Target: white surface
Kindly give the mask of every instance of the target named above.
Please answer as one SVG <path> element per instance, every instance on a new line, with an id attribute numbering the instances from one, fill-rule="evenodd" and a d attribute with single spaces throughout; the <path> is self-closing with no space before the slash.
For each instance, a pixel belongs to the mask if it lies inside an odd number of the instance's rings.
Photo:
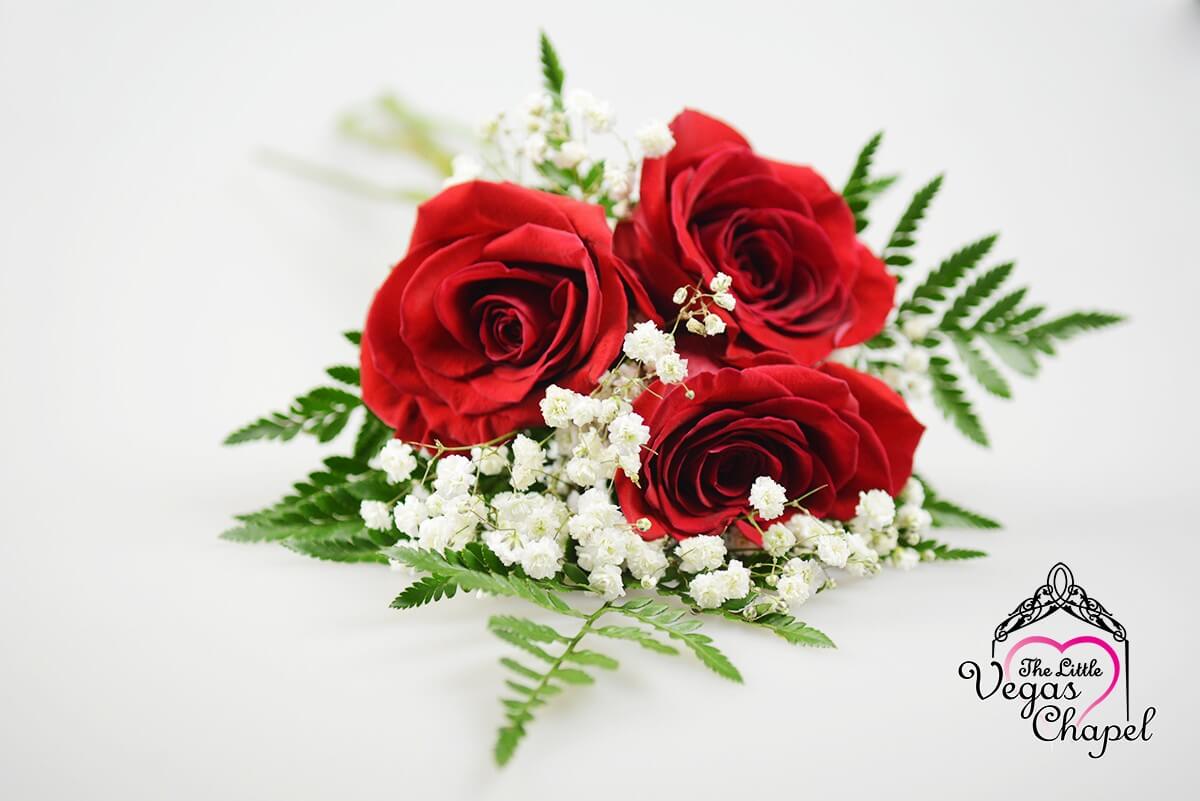
<path id="1" fill-rule="evenodd" d="M 522 5 L 219 3 L 20 3 L 0 2 L 0 350 L 4 367 L 0 576 L 0 796 L 9 799 L 224 799 L 543 798 L 827 796 L 902 798 L 1126 797 L 1153 788 L 1161 799 L 1194 797 L 1188 782 L 1198 709 L 1190 615 L 1196 608 L 1196 223 L 1200 209 L 1200 8 L 1195 2 L 679 4 L 571 4 Z M 709 625 L 749 683 L 725 684 L 688 658 L 672 662 L 616 644 L 623 670 L 547 709 L 507 771 L 490 766 L 502 648 L 482 628 L 499 604 L 463 599 L 409 614 L 386 609 L 397 584 L 387 570 L 314 563 L 280 550 L 217 541 L 231 514 L 267 502 L 318 458 L 308 444 L 219 449 L 224 433 L 319 380 L 321 367 L 351 355 L 336 333 L 359 323 L 372 290 L 403 249 L 412 213 L 350 198 L 254 166 L 251 152 L 261 144 L 364 169 L 377 163 L 336 142 L 329 125 L 336 112 L 390 85 L 425 108 L 468 121 L 519 99 L 538 81 L 533 38 L 544 25 L 560 47 L 570 81 L 613 100 L 628 127 L 690 104 L 728 118 L 768 154 L 816 164 L 840 182 L 861 142 L 880 126 L 889 131 L 880 166 L 905 170 L 909 180 L 877 217 L 886 221 L 920 180 L 944 168 L 950 178 L 920 239 L 926 260 L 993 228 L 1003 231 L 999 255 L 1019 257 L 1018 274 L 1055 308 L 1090 306 L 1127 311 L 1133 324 L 1068 346 L 1037 383 L 1017 381 L 1015 403 L 982 403 L 996 447 L 984 453 L 936 423 L 920 457 L 945 494 L 1001 516 L 1008 531 L 951 537 L 994 554 L 974 564 L 926 566 L 821 596 L 806 616 L 840 643 L 838 652 L 805 651 L 734 625 Z M 1061 559 L 1124 621 L 1138 646 L 1133 701 L 1160 707 L 1152 742 L 1117 746 L 1102 760 L 1035 742 L 1012 709 L 976 702 L 954 672 L 961 659 L 985 657 L 991 627 Z"/>

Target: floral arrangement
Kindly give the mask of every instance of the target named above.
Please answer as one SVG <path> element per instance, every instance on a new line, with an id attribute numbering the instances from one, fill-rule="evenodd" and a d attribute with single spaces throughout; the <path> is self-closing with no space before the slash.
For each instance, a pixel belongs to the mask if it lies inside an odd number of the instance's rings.
<path id="1" fill-rule="evenodd" d="M 964 374 L 994 395 L 1009 397 L 1009 383 L 992 358 L 1027 376 L 1065 339 L 1118 322 L 1117 315 L 1086 311 L 1051 317 L 1021 289 L 1000 292 L 1014 265 L 982 266 L 997 237 L 972 242 L 920 275 L 913 267 L 917 229 L 942 182 L 939 176 L 920 189 L 880 247 L 862 241 L 872 200 L 897 180 L 871 173 L 881 135 L 867 142 L 840 193 L 812 168 L 766 159 L 733 127 L 695 110 L 640 128 L 631 142 L 616 134 L 611 107 L 583 91 L 566 92 L 559 57 L 543 34 L 540 51 L 545 85 L 520 108 L 485 123 L 479 153 L 440 160 L 452 171 L 444 189 L 421 205 L 408 250 L 378 290 L 362 330 L 344 335 L 359 348 L 359 363 L 326 370 L 337 386 L 321 386 L 230 435 L 228 443 L 310 436 L 329 443 L 358 415 L 358 431 L 348 455 L 331 456 L 277 504 L 240 517 L 228 540 L 277 542 L 299 553 L 335 561 L 389 563 L 408 576 L 392 607 L 409 609 L 471 591 L 521 598 L 564 619 L 567 629 L 516 616 L 494 615 L 487 627 L 521 654 L 500 660 L 509 675 L 495 759 L 507 763 L 539 709 L 568 685 L 585 684 L 618 662 L 583 641 L 626 640 L 665 656 L 685 649 L 726 680 L 742 675 L 700 628 L 700 615 L 714 615 L 773 632 L 791 643 L 831 648 L 827 635 L 794 617 L 800 607 L 848 575 L 984 555 L 943 543 L 932 534 L 941 527 L 995 528 L 996 521 L 948 501 L 912 470 L 923 427 L 907 404 L 929 398 L 951 423 L 978 444 L 988 440 L 965 390 Z"/>

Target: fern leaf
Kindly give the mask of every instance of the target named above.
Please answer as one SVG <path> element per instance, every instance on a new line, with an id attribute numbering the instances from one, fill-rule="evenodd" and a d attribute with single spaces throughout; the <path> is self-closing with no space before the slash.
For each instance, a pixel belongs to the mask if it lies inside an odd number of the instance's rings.
<path id="1" fill-rule="evenodd" d="M 960 385 L 961 381 L 953 372 L 947 359 L 936 355 L 930 361 L 929 375 L 932 380 L 932 395 L 935 403 L 947 418 L 966 436 L 980 445 L 988 446 L 988 439 L 979 419 Z"/>
<path id="2" fill-rule="evenodd" d="M 616 611 L 636 619 L 683 643 L 708 667 L 719 675 L 732 681 L 742 682 L 741 674 L 721 651 L 711 644 L 711 638 L 696 631 L 700 624 L 684 612 L 657 601 L 646 599 L 635 599 L 612 608 Z"/>
<path id="3" fill-rule="evenodd" d="M 621 639 L 635 642 L 648 650 L 667 655 L 678 655 L 680 651 L 672 646 L 662 642 L 649 633 L 635 626 L 606 626 L 594 629 L 595 634 L 613 639 Z"/>
<path id="4" fill-rule="evenodd" d="M 539 33 L 539 50 L 545 88 L 560 102 L 565 79 L 565 74 L 557 53 L 544 31 Z"/>
<path id="5" fill-rule="evenodd" d="M 993 519 L 942 498 L 930 484 L 922 477 L 917 477 L 925 490 L 925 497 L 924 508 L 931 513 L 934 527 L 992 529 L 1001 528 L 1001 524 Z"/>
<path id="6" fill-rule="evenodd" d="M 392 608 L 404 609 L 422 606 L 446 598 L 453 598 L 457 591 L 458 586 L 452 578 L 441 576 L 427 576 L 418 580 L 401 592 L 391 603 Z"/>
<path id="7" fill-rule="evenodd" d="M 836 647 L 832 640 L 821 631 L 802 622 L 787 614 L 771 613 L 749 621 L 756 625 L 766 628 L 775 633 L 790 643 L 815 647 L 830 648 Z"/>
<path id="8" fill-rule="evenodd" d="M 360 372 L 359 368 L 348 365 L 336 365 L 326 368 L 326 373 L 332 378 L 342 383 L 356 387 L 360 385 Z"/>
<path id="9" fill-rule="evenodd" d="M 1025 286 L 1003 296 L 979 316 L 972 327 L 974 331 L 982 331 L 1003 321 L 1014 313 L 1028 291 Z"/>
<path id="10" fill-rule="evenodd" d="M 947 335 L 970 374 L 990 393 L 999 397 L 1010 398 L 1012 393 L 1009 384 L 999 371 L 974 345 L 964 333 L 957 332 Z"/>
<path id="11" fill-rule="evenodd" d="M 938 327 L 943 330 L 952 330 L 962 326 L 963 322 L 972 311 L 995 293 L 1011 273 L 1014 265 L 1011 261 L 991 268 L 980 275 L 958 295 L 944 315 Z"/>
<path id="12" fill-rule="evenodd" d="M 1033 348 L 1018 340 L 1006 334 L 998 333 L 983 333 L 982 337 L 1000 359 L 1012 369 L 1026 376 L 1033 376 L 1037 374 L 1039 367 Z"/>
<path id="13" fill-rule="evenodd" d="M 943 176 L 939 175 L 917 191 L 899 220 L 882 254 L 884 262 L 892 266 L 906 266 L 912 260 L 903 253 L 915 245 L 915 235 L 928 207 L 941 188 Z"/>
<path id="14" fill-rule="evenodd" d="M 860 152 L 842 193 L 855 218 L 856 230 L 860 234 L 870 223 L 865 215 L 872 199 L 896 182 L 896 176 L 887 176 L 871 179 L 870 172 L 875 154 L 882 140 L 883 133 L 878 131 L 867 143 Z"/>
<path id="15" fill-rule="evenodd" d="M 909 299 L 901 305 L 901 311 L 928 313 L 932 311 L 929 303 L 944 301 L 947 295 L 990 251 L 995 243 L 998 235 L 990 235 L 963 247 L 944 260 L 926 276 L 924 280 L 915 288 Z"/>
<path id="16" fill-rule="evenodd" d="M 1026 330 L 1023 335 L 1031 342 L 1047 340 L 1065 341 L 1087 332 L 1102 329 L 1122 322 L 1125 318 L 1117 314 L 1089 311 L 1091 312 L 1074 312 L 1058 317 Z"/>

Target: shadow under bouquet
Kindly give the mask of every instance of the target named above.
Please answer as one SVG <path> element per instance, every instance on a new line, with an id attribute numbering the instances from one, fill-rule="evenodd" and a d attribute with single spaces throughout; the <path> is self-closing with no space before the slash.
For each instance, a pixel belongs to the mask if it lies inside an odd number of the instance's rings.
<path id="1" fill-rule="evenodd" d="M 371 304 L 363 329 L 345 335 L 360 351 L 359 363 L 327 369 L 336 386 L 320 386 L 229 436 L 228 443 L 309 435 L 328 443 L 359 417 L 357 434 L 347 455 L 331 456 L 280 502 L 247 515 L 224 537 L 239 541 L 275 541 L 299 553 L 336 561 L 392 563 L 407 579 L 392 605 L 404 610 L 470 592 L 519 597 L 565 620 L 560 626 L 506 614 L 490 617 L 488 629 L 520 653 L 500 660 L 508 675 L 495 759 L 507 762 L 537 711 L 568 685 L 585 684 L 618 663 L 590 643 L 623 639 L 665 656 L 688 651 L 726 680 L 741 681 L 740 672 L 700 629 L 702 615 L 718 616 L 773 632 L 791 643 L 831 648 L 828 636 L 796 618 L 798 608 L 848 575 L 984 555 L 934 539 L 937 527 L 997 527 L 993 520 L 946 500 L 912 470 L 923 428 L 907 401 L 928 397 L 954 426 L 981 445 L 987 437 L 962 384 L 968 375 L 989 393 L 1008 398 L 1010 385 L 995 361 L 1030 376 L 1063 339 L 1119 321 L 1116 315 L 1085 311 L 1050 317 L 1020 289 L 1001 291 L 1014 265 L 984 266 L 997 238 L 987 235 L 920 273 L 911 265 L 918 226 L 941 184 L 940 176 L 919 189 L 891 232 L 876 248 L 862 241 L 871 201 L 897 179 L 871 173 L 880 135 L 868 141 L 840 192 L 812 168 L 765 158 L 728 124 L 695 110 L 638 130 L 631 142 L 616 134 L 610 106 L 585 92 L 566 92 L 559 58 L 544 35 L 540 41 L 544 86 L 521 107 L 483 125 L 479 154 L 445 158 L 447 186 L 420 206 L 407 255 L 392 269 Z"/>

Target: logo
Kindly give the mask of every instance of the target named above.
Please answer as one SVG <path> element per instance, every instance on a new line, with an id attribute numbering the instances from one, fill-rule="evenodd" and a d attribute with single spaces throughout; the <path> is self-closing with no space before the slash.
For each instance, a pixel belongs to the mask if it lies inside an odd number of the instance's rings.
<path id="1" fill-rule="evenodd" d="M 1061 562 L 1052 567 L 1045 582 L 996 626 L 991 643 L 991 660 L 986 667 L 968 659 L 959 665 L 958 676 L 972 683 L 978 701 L 998 700 L 1011 702 L 1037 739 L 1047 742 L 1084 742 L 1091 758 L 1101 758 L 1113 743 L 1151 740 L 1150 724 L 1157 711 L 1152 705 L 1133 715 L 1130 674 L 1130 639 L 1124 626 L 1098 601 L 1077 584 L 1069 567 Z"/>

